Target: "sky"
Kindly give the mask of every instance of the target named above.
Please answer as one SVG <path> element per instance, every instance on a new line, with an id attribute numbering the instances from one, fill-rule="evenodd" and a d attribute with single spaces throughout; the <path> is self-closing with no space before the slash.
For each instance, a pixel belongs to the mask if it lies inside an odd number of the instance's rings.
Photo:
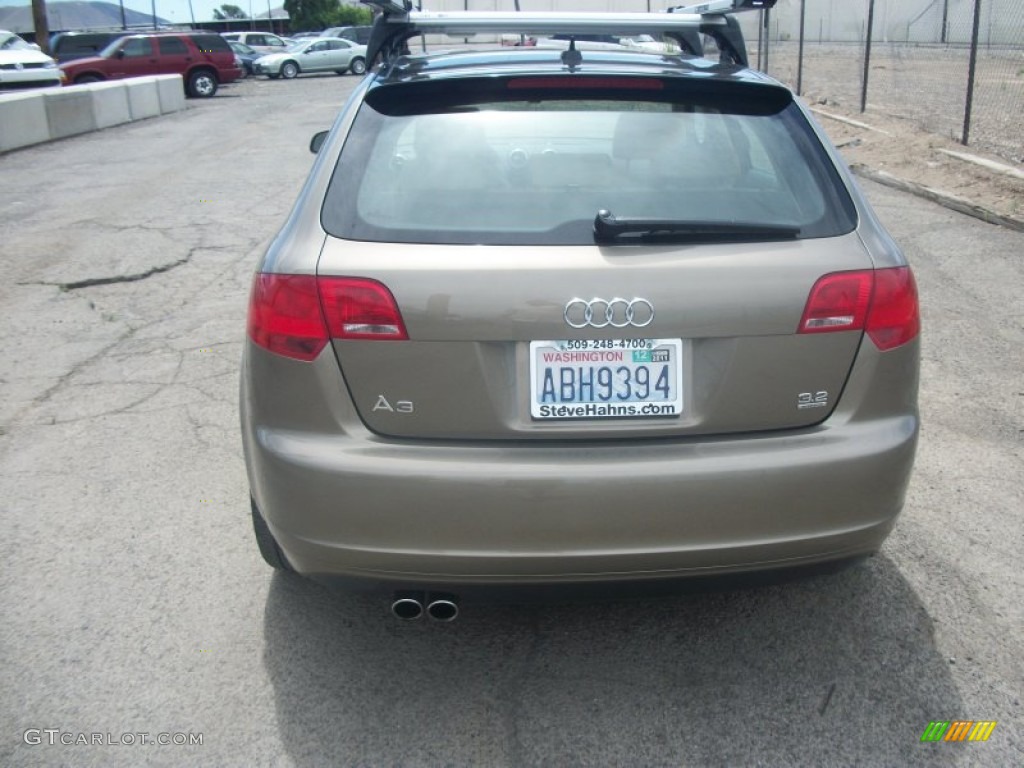
<path id="1" fill-rule="evenodd" d="M 268 0 L 215 0 L 190 0 L 196 21 L 205 21 L 213 18 L 213 10 L 226 2 L 239 6 L 246 13 L 255 16 L 268 11 Z M 176 23 L 189 23 L 191 18 L 188 0 L 152 0 L 156 4 L 156 15 Z M 125 8 L 148 14 L 152 13 L 151 0 L 123 0 Z M 19 6 L 26 7 L 31 5 L 31 0 L 0 0 L 0 6 Z M 271 0 L 270 6 L 277 9 L 283 5 L 283 0 Z M 119 0 L 105 0 L 116 5 Z"/>

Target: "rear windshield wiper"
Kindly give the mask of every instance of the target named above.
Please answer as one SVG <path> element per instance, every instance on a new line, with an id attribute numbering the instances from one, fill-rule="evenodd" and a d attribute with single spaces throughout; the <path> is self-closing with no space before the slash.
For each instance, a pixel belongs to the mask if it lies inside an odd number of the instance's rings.
<path id="1" fill-rule="evenodd" d="M 594 220 L 594 233 L 597 240 L 611 240 L 626 235 L 635 235 L 640 239 L 650 239 L 673 238 L 725 240 L 740 239 L 792 239 L 799 235 L 800 227 L 792 225 L 698 220 L 667 220 L 643 218 L 617 218 L 609 211 L 600 209 Z"/>

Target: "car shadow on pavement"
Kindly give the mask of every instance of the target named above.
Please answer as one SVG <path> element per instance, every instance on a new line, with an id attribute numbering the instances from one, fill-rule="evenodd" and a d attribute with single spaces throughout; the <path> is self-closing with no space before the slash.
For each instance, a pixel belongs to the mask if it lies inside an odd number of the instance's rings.
<path id="1" fill-rule="evenodd" d="M 919 739 L 929 721 L 959 716 L 960 698 L 945 660 L 934 647 L 932 622 L 914 592 L 890 559 L 880 555 L 839 573 L 769 586 L 644 599 L 564 604 L 467 605 L 456 623 L 400 622 L 390 615 L 386 599 L 333 591 L 291 575 L 276 574 L 266 603 L 264 663 L 274 688 L 279 734 L 287 752 L 297 765 L 707 765 L 942 764 L 963 756 L 957 745 L 922 744 Z"/>

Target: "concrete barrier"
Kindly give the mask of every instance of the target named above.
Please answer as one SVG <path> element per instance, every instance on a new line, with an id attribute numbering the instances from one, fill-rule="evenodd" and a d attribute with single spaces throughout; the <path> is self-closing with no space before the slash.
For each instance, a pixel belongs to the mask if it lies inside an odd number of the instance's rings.
<path id="1" fill-rule="evenodd" d="M 97 130 L 97 126 L 93 109 L 93 97 L 90 90 L 82 87 L 69 87 L 58 89 L 51 89 L 42 92 L 50 129 L 50 138 L 57 139 Z"/>
<path id="2" fill-rule="evenodd" d="M 159 95 L 157 89 L 155 77 L 141 77 L 139 78 L 129 78 L 122 81 L 127 87 L 129 104 L 132 120 L 138 120 L 161 115 Z"/>
<path id="3" fill-rule="evenodd" d="M 0 93 L 0 152 L 76 135 L 133 121 L 184 110 L 187 104 L 181 75 L 160 75 L 11 93 Z"/>
<path id="4" fill-rule="evenodd" d="M 50 133 L 46 110 L 41 91 L 0 94 L 0 153 L 50 140 Z"/>
<path id="5" fill-rule="evenodd" d="M 128 91 L 124 81 L 108 81 L 91 84 L 87 86 L 72 86 L 88 88 L 92 100 L 92 107 L 97 130 L 128 122 L 132 119 L 128 97 Z"/>
<path id="6" fill-rule="evenodd" d="M 161 112 L 163 114 L 184 110 L 186 106 L 183 79 L 181 75 L 162 75 L 155 77 Z"/>

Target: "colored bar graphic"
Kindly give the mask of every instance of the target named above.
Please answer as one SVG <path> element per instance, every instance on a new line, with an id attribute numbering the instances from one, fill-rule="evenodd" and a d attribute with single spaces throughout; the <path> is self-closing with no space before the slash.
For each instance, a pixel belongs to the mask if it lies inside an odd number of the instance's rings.
<path id="1" fill-rule="evenodd" d="M 920 741 L 925 742 L 939 742 L 988 741 L 998 721 L 931 721 L 922 734 Z"/>
<path id="2" fill-rule="evenodd" d="M 998 721 L 979 721 L 975 726 L 968 738 L 969 741 L 987 741 L 989 738 Z"/>
<path id="3" fill-rule="evenodd" d="M 931 721 L 920 738 L 921 742 L 934 742 L 941 741 L 950 725 L 950 721 Z"/>
<path id="4" fill-rule="evenodd" d="M 947 732 L 944 741 L 964 741 L 974 721 L 954 721 Z"/>

